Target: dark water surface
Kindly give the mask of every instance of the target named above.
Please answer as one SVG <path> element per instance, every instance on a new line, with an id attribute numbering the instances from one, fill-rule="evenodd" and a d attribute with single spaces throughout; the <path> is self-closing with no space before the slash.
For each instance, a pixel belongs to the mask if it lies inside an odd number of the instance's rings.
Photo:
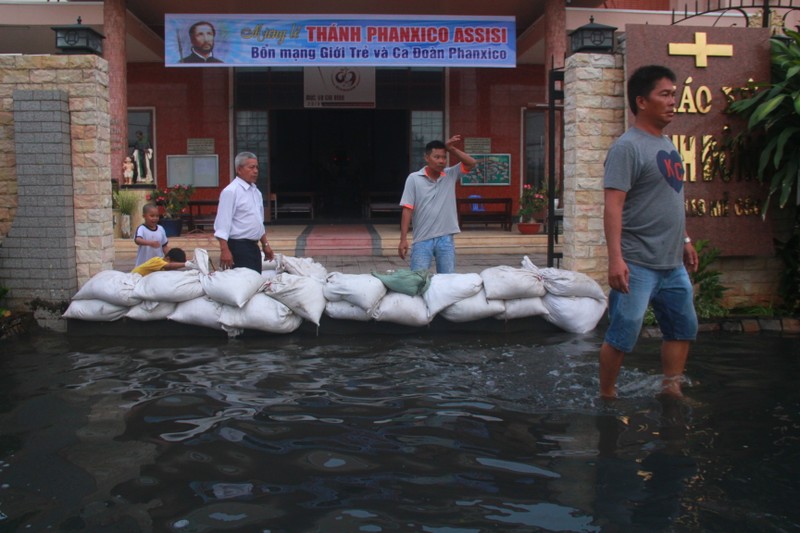
<path id="1" fill-rule="evenodd" d="M 659 377 L 658 341 L 643 339 L 625 365 L 620 381 L 622 398 L 610 406 L 596 400 L 599 334 L 581 336 L 558 333 L 422 334 L 411 335 L 295 336 L 239 339 L 77 338 L 45 333 L 0 345 L 0 531 L 114 531 L 414 532 L 449 533 L 492 531 L 787 531 L 800 529 L 800 337 L 707 333 L 693 347 L 687 371 L 686 401 L 657 400 Z"/>

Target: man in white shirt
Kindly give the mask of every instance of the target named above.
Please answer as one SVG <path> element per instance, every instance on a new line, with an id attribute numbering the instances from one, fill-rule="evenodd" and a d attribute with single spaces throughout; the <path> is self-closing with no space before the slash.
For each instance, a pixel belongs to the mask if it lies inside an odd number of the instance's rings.
<path id="1" fill-rule="evenodd" d="M 274 254 L 267 239 L 264 223 L 264 212 L 263 197 L 256 184 L 258 173 L 258 164 L 256 156 L 249 152 L 242 152 L 235 157 L 236 177 L 220 194 L 218 209 L 214 225 L 215 235 L 220 245 L 220 265 L 222 269 L 238 267 L 249 268 L 261 273 L 262 259 L 259 247 L 260 242 L 267 260 L 273 260 Z"/>

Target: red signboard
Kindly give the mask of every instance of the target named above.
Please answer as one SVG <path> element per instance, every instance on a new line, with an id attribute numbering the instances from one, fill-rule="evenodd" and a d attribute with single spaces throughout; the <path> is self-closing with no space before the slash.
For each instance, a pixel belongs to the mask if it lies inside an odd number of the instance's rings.
<path id="1" fill-rule="evenodd" d="M 684 159 L 687 230 L 694 240 L 706 239 L 726 256 L 772 255 L 772 224 L 761 217 L 761 207 L 768 191 L 749 173 L 742 170 L 735 157 L 726 147 L 726 141 L 745 126 L 742 120 L 725 112 L 732 89 L 744 87 L 751 81 L 762 82 L 769 81 L 770 69 L 769 29 L 757 28 L 630 25 L 626 27 L 626 67 L 628 75 L 639 66 L 657 64 L 668 66 L 677 76 L 677 116 L 664 133 L 670 136 Z M 633 116 L 629 113 L 629 124 Z"/>

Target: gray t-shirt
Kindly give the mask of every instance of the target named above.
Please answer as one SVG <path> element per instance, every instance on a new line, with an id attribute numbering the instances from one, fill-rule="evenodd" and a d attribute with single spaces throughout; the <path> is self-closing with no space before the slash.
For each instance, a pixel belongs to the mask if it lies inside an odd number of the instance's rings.
<path id="1" fill-rule="evenodd" d="M 624 261 L 655 269 L 671 269 L 682 265 L 685 229 L 684 192 L 684 164 L 676 148 L 667 136 L 654 136 L 634 127 L 623 134 L 610 149 L 605 162 L 604 187 L 627 192 L 623 209 L 621 244 Z"/>
<path id="2" fill-rule="evenodd" d="M 412 173 L 407 177 L 403 194 L 400 202 L 400 206 L 408 206 L 412 208 L 413 241 L 418 242 L 446 235 L 456 234 L 460 232 L 456 207 L 456 184 L 461 173 L 461 163 L 445 169 L 441 176 L 436 180 L 428 179 L 424 168 L 419 171 Z"/>

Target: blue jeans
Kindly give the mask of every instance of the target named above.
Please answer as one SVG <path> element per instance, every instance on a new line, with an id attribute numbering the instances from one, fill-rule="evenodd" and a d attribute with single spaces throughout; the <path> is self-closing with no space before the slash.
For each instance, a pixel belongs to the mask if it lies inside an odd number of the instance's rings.
<path id="1" fill-rule="evenodd" d="M 625 353 L 630 353 L 637 342 L 648 303 L 652 306 L 661 331 L 663 340 L 695 340 L 697 332 L 698 323 L 693 301 L 693 289 L 686 269 L 682 266 L 669 270 L 655 270 L 629 263 L 629 292 L 625 294 L 612 289 L 609 295 L 609 326 L 605 336 L 605 342 Z"/>
<path id="2" fill-rule="evenodd" d="M 455 248 L 453 235 L 447 235 L 418 242 L 413 242 L 411 250 L 410 270 L 428 270 L 430 267 L 434 258 L 436 262 L 436 273 L 455 273 Z"/>

